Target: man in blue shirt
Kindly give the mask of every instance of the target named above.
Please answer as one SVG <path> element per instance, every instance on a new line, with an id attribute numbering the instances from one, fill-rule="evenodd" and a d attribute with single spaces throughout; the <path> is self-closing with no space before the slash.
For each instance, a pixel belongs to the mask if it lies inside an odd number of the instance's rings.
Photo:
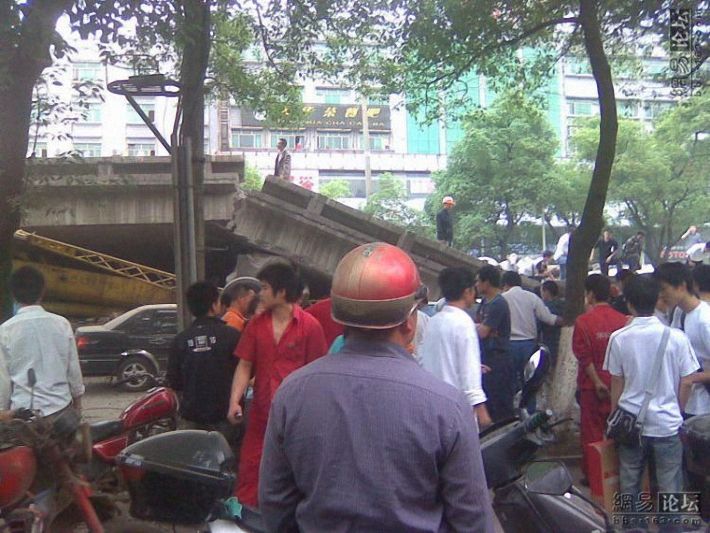
<path id="1" fill-rule="evenodd" d="M 483 365 L 483 387 L 488 399 L 487 404 L 489 413 L 493 422 L 498 422 L 515 416 L 513 401 L 516 380 L 514 367 L 509 345 L 511 328 L 510 310 L 508 304 L 501 294 L 501 280 L 500 271 L 491 265 L 485 265 L 478 271 L 475 286 L 478 296 L 483 298 L 476 312 L 475 320 L 481 345 L 481 358 Z"/>
<path id="2" fill-rule="evenodd" d="M 372 531 L 493 531 L 492 512 L 483 469 L 474 414 L 463 393 L 420 368 L 406 349 L 416 330 L 417 295 L 421 286 L 416 266 L 402 250 L 384 243 L 374 243 L 358 247 L 343 258 L 335 271 L 331 296 L 333 318 L 348 328 L 347 342 L 338 356 L 326 356 L 289 375 L 280 386 L 273 401 L 266 434 L 260 473 L 259 503 L 268 532 Z"/>

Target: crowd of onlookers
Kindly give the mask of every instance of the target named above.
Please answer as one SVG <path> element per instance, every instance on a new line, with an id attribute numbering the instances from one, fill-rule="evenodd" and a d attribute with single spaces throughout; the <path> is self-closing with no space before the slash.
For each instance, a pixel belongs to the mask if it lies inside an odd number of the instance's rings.
<path id="1" fill-rule="evenodd" d="M 577 398 L 580 408 L 584 474 L 588 476 L 587 444 L 604 439 L 611 413 L 627 412 L 643 421 L 639 442 L 618 444 L 621 492 L 638 496 L 644 467 L 651 461 L 659 491 L 678 492 L 685 487 L 700 488 L 700 481 L 684 474 L 679 428 L 685 418 L 710 413 L 710 265 L 665 263 L 651 275 L 620 269 L 613 280 L 604 274 L 590 274 L 585 282 L 586 311 L 574 322 L 572 349 L 578 361 Z M 222 291 L 207 281 L 191 285 L 186 301 L 196 320 L 173 340 L 166 374 L 170 386 L 181 393 L 180 427 L 221 431 L 239 453 L 238 483 L 234 493 L 245 505 L 258 506 L 260 467 L 272 402 L 282 382 L 293 372 L 325 355 L 361 345 L 348 336 L 359 331 L 334 320 L 330 297 L 303 309 L 304 285 L 296 265 L 279 261 L 263 267 L 256 277 L 232 279 Z M 523 385 L 525 364 L 542 343 L 548 346 L 553 367 L 557 358 L 564 305 L 557 282 L 546 278 L 536 292 L 524 289 L 521 274 L 486 265 L 475 273 L 467 267 L 444 268 L 437 278 L 442 297 L 433 310 L 423 286 L 414 296 L 416 323 L 405 349 L 422 368 L 462 392 L 480 429 L 516 415 L 515 394 Z M 10 287 L 19 306 L 16 316 L 0 327 L 0 411 L 26 403 L 28 391 L 17 385 L 30 366 L 40 368 L 34 404 L 49 415 L 80 404 L 83 388 L 71 329 L 66 320 L 46 312 L 39 306 L 45 284 L 40 273 L 28 266 L 13 272 Z M 56 352 L 60 357 L 44 358 L 42 353 Z M 42 350 L 30 349 L 26 343 L 38 344 Z M 17 355 L 36 352 L 35 358 Z M 57 368 L 45 367 L 51 359 Z"/>

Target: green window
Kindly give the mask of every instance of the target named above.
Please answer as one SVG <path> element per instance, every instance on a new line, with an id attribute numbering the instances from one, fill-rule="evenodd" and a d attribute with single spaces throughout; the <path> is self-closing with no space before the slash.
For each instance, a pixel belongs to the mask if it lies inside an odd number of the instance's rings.
<path id="1" fill-rule="evenodd" d="M 90 157 L 101 157 L 101 149 L 102 145 L 99 143 L 74 143 L 73 147 L 75 151 L 85 158 Z"/>
<path id="2" fill-rule="evenodd" d="M 316 95 L 323 99 L 323 103 L 330 104 L 334 104 L 347 103 L 352 101 L 352 90 L 345 88 L 331 88 L 321 87 L 316 89 Z"/>
<path id="3" fill-rule="evenodd" d="M 127 118 L 126 122 L 130 125 L 143 125 L 144 123 L 142 119 L 129 103 L 127 104 Z M 149 117 L 151 121 L 155 121 L 155 103 L 144 103 L 137 101 L 138 104 L 144 113 Z"/>
<path id="4" fill-rule="evenodd" d="M 102 79 L 102 67 L 101 63 L 95 62 L 81 62 L 72 64 L 73 81 L 94 81 Z"/>
<path id="5" fill-rule="evenodd" d="M 326 132 L 322 131 L 317 131 L 317 145 L 319 150 L 346 150 L 351 149 L 351 142 L 350 133 L 346 131 L 341 132 L 339 131 L 330 131 Z"/>
<path id="6" fill-rule="evenodd" d="M 261 141 L 262 137 L 261 130 L 232 130 L 232 148 L 261 148 Z"/>

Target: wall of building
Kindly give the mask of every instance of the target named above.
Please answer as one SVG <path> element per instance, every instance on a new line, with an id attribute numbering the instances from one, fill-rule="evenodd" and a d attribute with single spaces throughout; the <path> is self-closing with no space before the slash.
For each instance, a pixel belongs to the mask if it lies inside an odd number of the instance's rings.
<path id="1" fill-rule="evenodd" d="M 277 138 L 287 137 L 292 155 L 292 175 L 296 183 L 315 190 L 332 179 L 346 179 L 351 186 L 351 195 L 345 202 L 359 207 L 364 202 L 365 180 L 365 160 L 361 121 L 324 125 L 316 119 L 301 129 L 272 129 L 256 120 L 253 114 L 228 103 L 211 101 L 205 113 L 205 151 L 210 154 L 242 154 L 249 165 L 258 169 L 262 175 L 273 174 Z M 393 95 L 370 101 L 371 113 L 381 110 L 380 115 L 371 117 L 371 167 L 375 188 L 378 174 L 390 172 L 404 180 L 413 205 L 421 207 L 434 187 L 430 177 L 432 173 L 446 168 L 447 157 L 464 134 L 461 122 L 449 118 L 425 124 L 422 115 L 408 112 L 402 95 Z M 39 130 L 36 147 L 31 139 L 30 148 L 38 157 L 53 156 L 73 150 L 81 152 L 85 156 L 126 156 L 167 155 L 166 151 L 130 107 L 125 98 L 103 91 L 104 102 L 97 98 L 91 101 L 89 110 L 74 109 L 75 119 L 69 126 L 70 137 L 61 137 L 67 126 L 53 126 Z M 560 139 L 559 157 L 569 155 L 569 138 L 577 117 L 598 114 L 596 87 L 585 59 L 567 57 L 558 64 L 554 74 L 541 90 L 550 124 Z M 66 61 L 57 68 L 57 78 L 63 84 L 50 86 L 50 90 L 69 103 L 72 97 L 71 83 L 88 79 L 104 87 L 107 82 L 128 77 L 132 74 L 128 69 L 100 64 L 96 46 L 90 42 L 79 41 L 73 44 L 79 49 L 71 63 Z M 651 119 L 673 102 L 664 83 L 648 79 L 638 80 L 621 76 L 616 82 L 619 114 L 650 123 Z M 303 86 L 304 104 L 323 114 L 330 109 L 356 117 L 360 115 L 360 98 L 354 91 L 315 80 L 307 80 Z M 176 98 L 152 97 L 138 100 L 143 108 L 153 119 L 158 130 L 168 139 L 174 122 Z M 495 93 L 478 74 L 473 73 L 460 83 L 472 106 L 488 106 L 495 98 Z M 661 72 L 667 61 L 660 56 L 643 60 L 650 72 Z M 386 114 L 389 118 L 378 122 Z"/>

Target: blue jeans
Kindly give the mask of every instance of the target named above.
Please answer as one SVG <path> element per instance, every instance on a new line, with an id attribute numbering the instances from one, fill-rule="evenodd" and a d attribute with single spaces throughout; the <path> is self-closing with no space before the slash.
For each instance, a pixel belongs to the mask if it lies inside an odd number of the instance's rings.
<path id="1" fill-rule="evenodd" d="M 635 510 L 637 509 L 638 497 L 641 492 L 642 477 L 645 468 L 652 457 L 655 468 L 655 476 L 659 492 L 679 492 L 683 490 L 683 475 L 682 464 L 683 450 L 679 434 L 668 437 L 642 437 L 641 446 L 633 447 L 622 445 L 618 445 L 620 494 L 632 494 Z M 661 527 L 661 531 L 667 530 Z"/>
<path id="2" fill-rule="evenodd" d="M 520 390 L 524 384 L 524 369 L 526 364 L 530 357 L 535 351 L 537 347 L 537 342 L 533 339 L 510 341 L 509 346 L 510 353 L 516 378 L 516 383 L 515 390 Z M 534 395 L 527 404 L 527 411 L 532 414 L 536 408 L 536 401 Z"/>
<path id="3" fill-rule="evenodd" d="M 560 271 L 560 280 L 566 280 L 567 268 L 567 255 L 565 255 L 560 257 L 557 261 Z"/>
<path id="4" fill-rule="evenodd" d="M 509 344 L 509 349 L 517 379 L 517 389 L 520 389 L 524 383 L 523 374 L 525 366 L 530 357 L 535 351 L 537 347 L 537 342 L 533 339 L 527 339 L 525 340 L 511 340 Z"/>

